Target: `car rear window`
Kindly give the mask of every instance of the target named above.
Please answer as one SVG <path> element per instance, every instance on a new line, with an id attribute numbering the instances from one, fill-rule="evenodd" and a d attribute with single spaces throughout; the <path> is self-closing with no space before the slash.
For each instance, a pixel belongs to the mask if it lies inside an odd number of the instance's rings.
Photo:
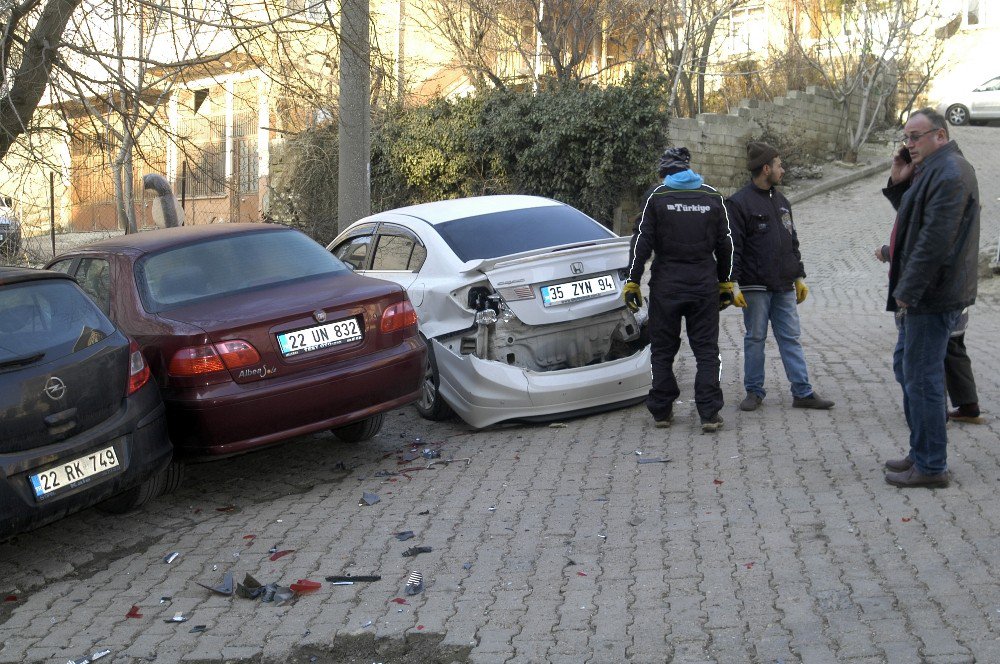
<path id="1" fill-rule="evenodd" d="M 136 265 L 136 279 L 145 309 L 154 314 L 197 301 L 243 290 L 318 276 L 349 271 L 345 265 L 308 236 L 293 230 L 283 230 L 232 235 L 182 246 L 148 256 Z"/>
<path id="2" fill-rule="evenodd" d="M 116 332 L 113 324 L 74 282 L 67 280 L 48 279 L 6 285 L 0 288 L 0 370 L 13 366 L 62 357 L 97 343 Z"/>
<path id="3" fill-rule="evenodd" d="M 558 205 L 506 211 L 458 219 L 436 225 L 435 229 L 462 261 L 493 258 L 547 247 L 616 237 L 611 232 L 583 213 L 569 206 Z"/>

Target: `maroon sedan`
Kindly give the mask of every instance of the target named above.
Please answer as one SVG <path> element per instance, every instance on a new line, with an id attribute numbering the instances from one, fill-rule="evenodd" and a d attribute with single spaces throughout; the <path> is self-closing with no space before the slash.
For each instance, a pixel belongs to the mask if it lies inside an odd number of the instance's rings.
<path id="1" fill-rule="evenodd" d="M 169 434 L 179 454 L 189 457 L 230 455 L 329 427 L 342 441 L 366 441 L 380 430 L 385 412 L 418 399 L 426 350 L 417 333 L 417 317 L 405 291 L 396 284 L 357 275 L 313 240 L 298 231 L 280 225 L 249 223 L 170 228 L 105 239 L 58 256 L 48 267 L 71 274 L 122 330 L 137 340 L 160 388 L 167 407 Z"/>

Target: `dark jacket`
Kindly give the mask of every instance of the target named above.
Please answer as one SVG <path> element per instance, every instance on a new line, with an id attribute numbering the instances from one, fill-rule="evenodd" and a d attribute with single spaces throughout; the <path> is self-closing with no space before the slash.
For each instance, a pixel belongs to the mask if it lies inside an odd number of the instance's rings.
<path id="1" fill-rule="evenodd" d="M 733 237 L 735 248 L 733 277 L 744 291 L 791 291 L 796 278 L 806 276 L 799 249 L 799 244 L 789 201 L 773 187 L 767 190 L 761 189 L 751 181 L 726 201 L 733 227 Z"/>
<path id="2" fill-rule="evenodd" d="M 629 268 L 629 280 L 639 284 L 648 259 L 653 255 L 650 279 L 650 291 L 717 296 L 719 281 L 730 281 L 733 250 L 729 221 L 721 194 L 712 187 L 704 185 L 697 189 L 675 189 L 662 185 L 651 190 L 646 199 L 642 213 L 635 222 Z"/>
<path id="3" fill-rule="evenodd" d="M 976 298 L 980 220 L 980 198 L 975 170 L 964 157 L 953 140 L 922 160 L 911 180 L 886 187 L 883 192 L 897 211 L 895 235 L 890 263 L 889 294 L 886 307 L 890 311 L 897 310 L 897 299 L 907 304 L 911 313 L 936 313 L 959 310 L 973 304 Z"/>

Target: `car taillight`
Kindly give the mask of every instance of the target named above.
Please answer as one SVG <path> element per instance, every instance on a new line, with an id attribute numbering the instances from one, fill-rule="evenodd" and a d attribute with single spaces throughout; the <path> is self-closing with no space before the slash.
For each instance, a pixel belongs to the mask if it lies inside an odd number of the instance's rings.
<path id="1" fill-rule="evenodd" d="M 380 324 L 380 329 L 381 333 L 388 333 L 416 326 L 417 324 L 417 315 L 408 298 L 386 308 L 383 313 Z"/>
<path id="2" fill-rule="evenodd" d="M 219 343 L 185 348 L 177 351 L 171 360 L 168 371 L 171 376 L 182 377 L 205 376 L 205 375 L 257 364 L 261 361 L 257 350 L 248 342 L 241 340 L 231 340 Z"/>
<path id="3" fill-rule="evenodd" d="M 132 395 L 136 392 L 148 382 L 151 376 L 149 368 L 145 361 L 138 345 L 136 341 L 130 340 L 130 346 L 129 377 L 128 382 L 126 396 Z"/>

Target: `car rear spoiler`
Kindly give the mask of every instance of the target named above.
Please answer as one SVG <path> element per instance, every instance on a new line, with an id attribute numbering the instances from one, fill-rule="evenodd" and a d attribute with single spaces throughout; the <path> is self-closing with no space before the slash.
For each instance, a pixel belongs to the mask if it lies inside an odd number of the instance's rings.
<path id="1" fill-rule="evenodd" d="M 460 273 L 465 274 L 476 272 L 486 272 L 500 266 L 507 266 L 516 264 L 520 262 L 527 262 L 541 255 L 558 252 L 570 255 L 586 251 L 595 246 L 629 244 L 631 237 L 614 237 L 542 248 L 488 259 L 477 259 L 465 262 L 460 269 Z"/>

